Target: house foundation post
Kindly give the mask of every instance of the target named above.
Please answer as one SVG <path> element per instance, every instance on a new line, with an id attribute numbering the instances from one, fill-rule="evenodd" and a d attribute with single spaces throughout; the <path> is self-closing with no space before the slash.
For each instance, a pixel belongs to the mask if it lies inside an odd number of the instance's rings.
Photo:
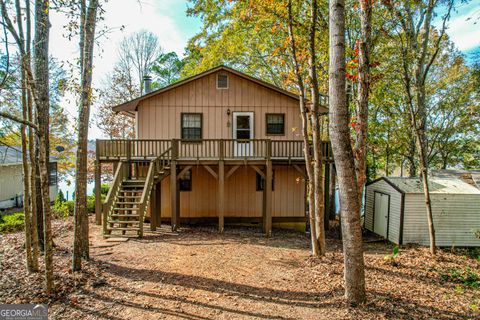
<path id="1" fill-rule="evenodd" d="M 150 205 L 150 227 L 151 231 L 156 231 L 157 223 L 157 213 L 158 207 L 156 194 L 156 185 L 154 185 L 151 191 L 150 200 L 151 198 Z"/>
<path id="2" fill-rule="evenodd" d="M 224 220 L 225 198 L 225 183 L 224 164 L 224 160 L 220 160 L 219 162 L 218 177 L 218 195 L 219 199 L 218 206 L 218 220 L 219 232 L 222 233 L 224 232 Z"/>
<path id="3" fill-rule="evenodd" d="M 179 224 L 179 189 L 177 175 L 177 161 L 176 161 L 178 154 L 178 140 L 174 139 L 172 141 L 172 158 L 170 166 L 170 183 L 171 205 L 171 223 L 172 231 L 177 231 Z"/>
<path id="4" fill-rule="evenodd" d="M 266 168 L 264 190 L 264 198 L 263 196 L 264 202 L 263 208 L 264 212 L 263 214 L 264 226 L 264 232 L 266 237 L 271 237 L 272 225 L 272 185 L 273 171 L 271 157 L 270 158 L 271 152 L 271 142 L 269 139 L 267 142 L 267 153 Z"/>

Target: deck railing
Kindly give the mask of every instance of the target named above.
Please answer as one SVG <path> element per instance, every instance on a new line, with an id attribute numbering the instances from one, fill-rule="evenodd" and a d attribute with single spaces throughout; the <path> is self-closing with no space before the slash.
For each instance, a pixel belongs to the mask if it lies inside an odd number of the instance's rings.
<path id="1" fill-rule="evenodd" d="M 141 161 L 142 160 L 150 160 L 155 158 L 169 150 L 169 154 L 172 160 L 224 160 L 246 159 L 300 160 L 304 158 L 303 147 L 304 145 L 302 140 L 285 140 L 251 139 L 240 140 L 228 139 L 204 139 L 196 141 L 175 139 L 169 140 L 150 140 L 146 139 L 124 140 L 97 140 L 98 159 L 103 160 L 114 160 L 121 159 Z M 332 160 L 330 142 L 322 142 L 322 149 L 325 160 Z"/>

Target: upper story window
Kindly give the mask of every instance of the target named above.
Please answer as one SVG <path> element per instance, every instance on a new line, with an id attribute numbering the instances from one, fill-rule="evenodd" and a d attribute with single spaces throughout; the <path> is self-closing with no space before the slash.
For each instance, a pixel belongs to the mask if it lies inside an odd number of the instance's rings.
<path id="1" fill-rule="evenodd" d="M 227 74 L 219 74 L 221 73 L 217 74 L 217 89 L 228 89 L 229 87 L 229 79 Z"/>
<path id="2" fill-rule="evenodd" d="M 181 113 L 181 138 L 187 140 L 202 140 L 202 113 Z"/>
<path id="3" fill-rule="evenodd" d="M 282 114 L 266 114 L 266 134 L 269 135 L 284 135 L 285 133 L 285 116 L 282 112 Z"/>

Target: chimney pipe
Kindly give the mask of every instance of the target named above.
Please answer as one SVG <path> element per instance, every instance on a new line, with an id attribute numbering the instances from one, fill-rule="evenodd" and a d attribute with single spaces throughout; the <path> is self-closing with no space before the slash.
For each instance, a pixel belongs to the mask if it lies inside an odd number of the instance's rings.
<path id="1" fill-rule="evenodd" d="M 152 80 L 151 76 L 147 75 L 146 74 L 143 78 L 143 88 L 144 94 L 147 94 L 151 92 L 152 90 L 151 88 Z"/>

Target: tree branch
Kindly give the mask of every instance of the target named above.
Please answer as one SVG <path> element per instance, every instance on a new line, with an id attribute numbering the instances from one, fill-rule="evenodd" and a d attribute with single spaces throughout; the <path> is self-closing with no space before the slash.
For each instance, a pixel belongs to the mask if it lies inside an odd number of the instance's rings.
<path id="1" fill-rule="evenodd" d="M 0 117 L 2 117 L 8 119 L 17 123 L 25 125 L 30 127 L 36 130 L 38 129 L 37 125 L 27 120 L 24 120 L 13 115 L 12 114 L 0 111 Z"/>

